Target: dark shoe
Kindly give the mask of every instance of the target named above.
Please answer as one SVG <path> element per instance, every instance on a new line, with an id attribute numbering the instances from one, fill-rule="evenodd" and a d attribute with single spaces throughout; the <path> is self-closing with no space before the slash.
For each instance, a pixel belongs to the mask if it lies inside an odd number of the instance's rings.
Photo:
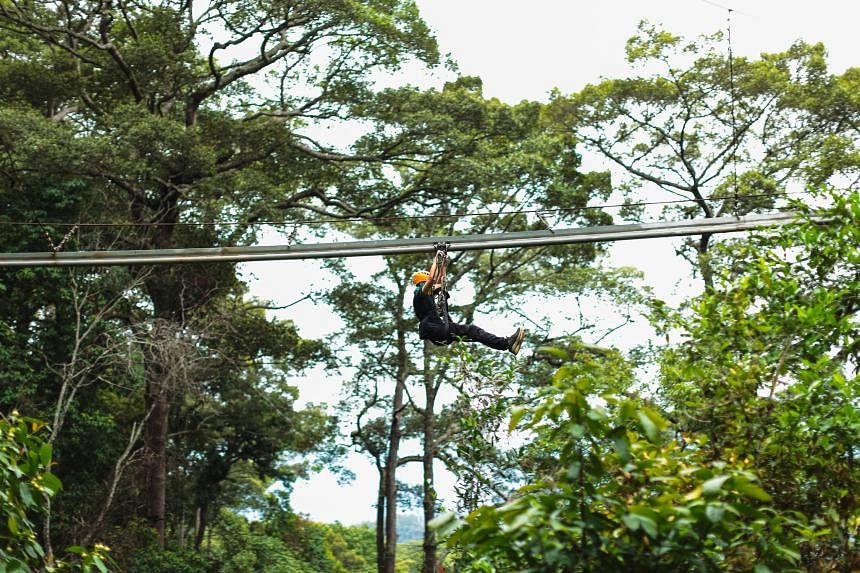
<path id="1" fill-rule="evenodd" d="M 516 332 L 509 337 L 509 346 L 508 350 L 515 355 L 518 353 L 522 345 L 526 332 L 526 330 L 522 328 L 518 328 Z"/>

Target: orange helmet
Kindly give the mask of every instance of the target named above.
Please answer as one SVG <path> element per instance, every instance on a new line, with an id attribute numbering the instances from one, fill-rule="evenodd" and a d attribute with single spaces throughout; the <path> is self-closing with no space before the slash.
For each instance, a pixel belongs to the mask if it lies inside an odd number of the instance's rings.
<path id="1" fill-rule="evenodd" d="M 417 286 L 419 283 L 428 281 L 430 278 L 429 272 L 425 271 L 418 271 L 412 274 L 412 283 Z"/>

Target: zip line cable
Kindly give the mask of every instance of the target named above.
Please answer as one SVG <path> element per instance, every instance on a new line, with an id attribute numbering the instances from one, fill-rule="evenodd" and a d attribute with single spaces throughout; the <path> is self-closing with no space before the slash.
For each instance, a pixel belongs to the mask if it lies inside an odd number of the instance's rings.
<path id="1" fill-rule="evenodd" d="M 738 187 L 737 164 L 737 149 L 740 143 L 738 136 L 736 124 L 736 114 L 735 110 L 736 100 L 735 80 L 734 71 L 732 41 L 732 8 L 727 8 L 728 13 L 727 18 L 727 32 L 728 54 L 730 89 L 730 104 L 732 135 L 732 152 L 731 156 L 734 193 L 733 213 L 737 216 L 738 206 Z"/>
<path id="2" fill-rule="evenodd" d="M 756 18 L 755 16 L 749 13 L 742 11 L 723 5 L 712 0 L 701 0 L 702 2 L 711 6 L 719 9 L 732 11 L 742 15 L 751 17 Z"/>
<path id="3" fill-rule="evenodd" d="M 47 226 L 89 228 L 112 228 L 135 227 L 150 225 L 199 227 L 232 226 L 319 226 L 327 224 L 341 224 L 357 222 L 374 222 L 443 219 L 470 218 L 485 216 L 497 216 L 527 214 L 546 215 L 615 208 L 672 205 L 698 202 L 693 198 L 688 199 L 679 199 L 607 204 L 549 209 L 514 210 L 493 212 L 470 212 L 446 214 L 411 215 L 372 217 L 354 217 L 319 219 L 305 219 L 294 221 L 214 221 L 210 222 L 136 223 L 129 222 L 115 223 L 83 222 L 5 221 L 0 220 L 0 226 Z M 768 193 L 744 195 L 745 199 L 790 197 L 800 195 L 811 195 L 810 190 Z M 724 200 L 731 197 L 720 197 L 711 199 Z M 738 200 L 736 196 L 731 198 Z"/>
<path id="4" fill-rule="evenodd" d="M 448 236 L 309 244 L 265 246 L 164 249 L 117 251 L 46 252 L 40 253 L 0 253 L 0 267 L 79 266 L 98 266 L 230 262 L 356 257 L 364 256 L 412 254 L 434 252 L 434 243 L 449 243 L 448 251 L 462 251 L 604 242 L 733 232 L 792 223 L 795 219 L 794 213 L 773 213 L 740 217 L 722 217 L 681 221 L 528 231 Z"/>
<path id="5" fill-rule="evenodd" d="M 727 29 L 732 139 L 732 211 L 735 217 L 719 217 L 696 220 L 556 230 L 551 227 L 545 217 L 549 215 L 600 209 L 670 205 L 698 202 L 695 198 L 609 204 L 563 208 L 377 217 L 351 217 L 290 221 L 241 221 L 113 223 L 82 222 L 0 221 L 0 226 L 39 226 L 47 237 L 51 253 L 0 253 L 0 267 L 47 266 L 93 266 L 206 262 L 229 262 L 323 258 L 419 253 L 429 251 L 428 243 L 450 243 L 453 251 L 596 242 L 743 231 L 765 226 L 782 225 L 792 222 L 793 214 L 787 213 L 738 217 L 739 198 L 737 163 L 736 99 L 732 39 L 732 14 L 735 10 L 711 0 L 701 0 L 707 4 L 727 11 Z M 286 245 L 270 247 L 241 247 L 162 249 L 123 251 L 83 251 L 64 253 L 60 252 L 75 231 L 84 228 L 118 228 L 147 226 L 152 225 L 202 227 L 231 226 L 292 226 L 293 230 Z M 308 245 L 292 244 L 299 227 L 358 222 L 372 222 L 467 218 L 486 216 L 524 215 L 533 213 L 545 224 L 547 231 L 536 231 L 410 239 L 374 240 Z M 47 225 L 71 228 L 56 246 L 46 228 Z M 744 198 L 765 198 L 786 197 L 803 192 L 748 194 Z"/>

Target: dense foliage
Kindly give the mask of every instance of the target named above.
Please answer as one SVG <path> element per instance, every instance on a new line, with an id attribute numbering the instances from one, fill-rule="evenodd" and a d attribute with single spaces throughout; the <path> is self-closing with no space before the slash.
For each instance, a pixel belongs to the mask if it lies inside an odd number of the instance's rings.
<path id="1" fill-rule="evenodd" d="M 659 215 L 692 218 L 792 209 L 801 214 L 797 224 L 720 243 L 707 233 L 678 247 L 704 279 L 705 292 L 676 309 L 652 299 L 635 269 L 612 269 L 604 246 L 592 244 L 457 252 L 450 261 L 451 311 L 457 322 L 480 322 L 491 313 L 530 323 L 530 341 L 546 349 L 516 358 L 462 345 L 437 348 L 416 339 L 407 276 L 428 263 L 425 256 L 385 257 L 373 275 L 357 278 L 343 261 L 329 261 L 330 285 L 308 285 L 308 299 L 330 306 L 346 326 L 329 340 L 308 340 L 277 304 L 253 297 L 236 264 L 0 269 L 0 571 L 69 569 L 150 572 L 436 573 L 439 565 L 461 571 L 766 570 L 851 571 L 860 568 L 858 321 L 858 176 L 860 172 L 860 73 L 828 74 L 824 46 L 799 43 L 780 53 L 726 60 L 718 35 L 689 42 L 645 23 L 627 46 L 631 77 L 605 79 L 576 93 L 512 105 L 485 96 L 480 77 L 456 77 L 437 87 L 402 86 L 397 72 L 407 65 L 429 71 L 440 65 L 437 44 L 413 0 L 216 0 L 202 4 L 172 0 L 0 2 L 0 252 L 247 246 L 281 232 L 289 243 L 316 237 L 393 238 L 528 231 L 612 223 L 615 213 L 592 206 L 623 196 L 622 218 L 658 216 L 644 204 L 681 196 Z M 291 484 L 323 467 L 339 471 L 339 457 L 351 446 L 369 457 L 378 472 L 376 518 L 370 527 L 315 523 L 290 509 Z M 624 355 L 600 342 L 644 312 L 651 315 L 655 340 Z M 303 404 L 292 378 L 318 366 L 320 384 L 342 381 L 345 391 L 325 404 Z M 439 499 L 435 474 L 443 467 L 456 478 L 457 500 Z M 584 173 L 581 158 L 586 149 L 607 159 L 615 170 Z M 405 539 L 397 516 L 419 506 L 421 525 Z M 400 468 L 420 464 L 420 484 L 402 483 Z"/>
<path id="2" fill-rule="evenodd" d="M 49 470 L 52 457 L 52 448 L 35 434 L 40 428 L 37 422 L 20 417 L 15 411 L 10 416 L 0 418 L 0 486 L 2 493 L 0 497 L 0 508 L 5 519 L 0 525 L 0 537 L 4 547 L 0 548 L 0 561 L 14 571 L 17 567 L 26 571 L 26 563 L 33 563 L 44 556 L 44 551 L 36 539 L 35 528 L 29 514 L 45 507 L 50 496 L 55 495 L 61 487 L 59 480 Z"/>
<path id="3" fill-rule="evenodd" d="M 795 205 L 804 215 L 803 223 L 775 233 L 761 234 L 719 250 L 726 263 L 722 284 L 714 293 L 692 302 L 688 312 L 668 318 L 666 328 L 682 328 L 689 335 L 684 344 L 668 350 L 661 359 L 663 397 L 681 431 L 708 435 L 705 454 L 708 459 L 741 459 L 753 464 L 779 510 L 799 514 L 815 525 L 817 539 L 804 546 L 804 563 L 817 571 L 838 563 L 849 569 L 860 564 L 860 548 L 857 537 L 860 515 L 855 493 L 860 485 L 856 446 L 860 437 L 860 381 L 858 377 L 860 286 L 858 271 L 860 197 L 856 192 L 827 194 L 832 207 L 818 211 Z"/>
<path id="4" fill-rule="evenodd" d="M 62 488 L 61 482 L 50 470 L 52 463 L 52 448 L 45 438 L 46 426 L 39 421 L 20 416 L 14 410 L 8 417 L 0 415 L 0 514 L 5 518 L 0 524 L 0 565 L 3 571 L 27 573 L 34 570 L 78 570 L 84 573 L 90 573 L 95 570 L 107 572 L 106 555 L 108 548 L 99 544 L 89 549 L 78 546 L 66 548 L 67 560 L 58 560 L 45 552 L 37 537 L 37 528 L 31 517 L 44 513 L 51 500 Z"/>
<path id="5" fill-rule="evenodd" d="M 860 432 L 860 379 L 858 375 L 858 261 L 860 193 L 833 194 L 830 209 L 814 210 L 796 206 L 806 214 L 797 225 L 727 245 L 719 250 L 727 267 L 718 288 L 693 301 L 685 312 L 671 313 L 657 304 L 656 319 L 662 327 L 682 329 L 683 344 L 666 349 L 661 355 L 660 396 L 651 404 L 630 393 L 631 369 L 618 355 L 583 355 L 559 368 L 537 406 L 516 409 L 510 423 L 531 437 L 529 448 L 554 452 L 557 457 L 501 507 L 480 507 L 459 524 L 450 515 L 436 521 L 443 532 L 455 529 L 449 540 L 463 571 L 604 571 L 631 567 L 638 571 L 796 570 L 851 571 L 860 560 L 860 509 L 854 497 L 860 475 L 856 461 Z M 546 350 L 567 358 L 562 350 Z"/>
<path id="6" fill-rule="evenodd" d="M 702 451 L 705 440 L 691 435 L 683 441 L 672 439 L 667 421 L 656 411 L 624 396 L 599 392 L 616 375 L 619 366 L 610 359 L 585 358 L 561 366 L 538 407 L 516 411 L 511 425 L 535 434 L 536 446 L 558 453 L 554 471 L 521 489 L 513 500 L 499 507 L 483 507 L 469 515 L 466 526 L 457 530 L 449 541 L 468 571 L 604 571 L 632 568 L 638 571 L 672 571 L 749 570 L 754 565 L 770 564 L 781 570 L 796 563 L 799 556 L 781 531 L 791 525 L 767 504 L 772 498 L 758 486 L 756 477 L 744 463 L 708 462 Z"/>
<path id="7" fill-rule="evenodd" d="M 279 507 L 273 498 L 269 498 L 269 505 L 260 519 L 252 519 L 228 509 L 221 509 L 199 551 L 170 545 L 162 550 L 144 524 L 134 534 L 139 537 L 134 550 L 125 557 L 124 562 L 117 564 L 120 570 L 132 573 L 189 573 L 202 571 L 217 573 L 369 573 L 376 571 L 375 534 L 373 527 L 368 525 L 345 526 L 339 523 L 325 524 L 314 522 Z M 396 564 L 396 573 L 415 573 L 420 570 L 421 556 L 420 545 L 404 543 Z"/>

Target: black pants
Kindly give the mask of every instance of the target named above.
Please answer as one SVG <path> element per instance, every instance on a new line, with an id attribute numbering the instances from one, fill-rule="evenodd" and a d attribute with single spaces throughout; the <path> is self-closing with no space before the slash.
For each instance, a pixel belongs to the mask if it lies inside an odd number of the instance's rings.
<path id="1" fill-rule="evenodd" d="M 472 324 L 467 325 L 455 323 L 449 319 L 447 326 L 436 313 L 432 313 L 419 323 L 419 337 L 440 344 L 450 343 L 459 338 L 469 342 L 477 342 L 494 349 L 503 351 L 509 349 L 509 343 L 507 338 L 496 336 Z"/>

